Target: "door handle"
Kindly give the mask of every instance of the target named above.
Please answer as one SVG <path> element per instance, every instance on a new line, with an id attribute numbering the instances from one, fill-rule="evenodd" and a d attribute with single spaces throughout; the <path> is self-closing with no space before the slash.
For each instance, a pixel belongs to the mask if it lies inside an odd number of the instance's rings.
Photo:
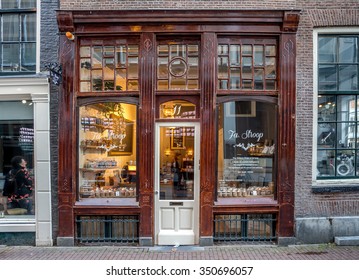
<path id="1" fill-rule="evenodd" d="M 159 192 L 157 190 L 153 193 L 156 195 L 158 195 Z"/>

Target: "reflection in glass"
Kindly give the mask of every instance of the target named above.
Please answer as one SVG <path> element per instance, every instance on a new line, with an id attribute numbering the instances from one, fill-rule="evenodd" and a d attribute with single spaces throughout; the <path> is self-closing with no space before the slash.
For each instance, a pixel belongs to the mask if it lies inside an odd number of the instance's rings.
<path id="1" fill-rule="evenodd" d="M 318 38 L 318 59 L 319 63 L 332 62 L 336 62 L 337 60 L 337 54 L 336 50 L 337 42 L 336 37 L 331 37 L 323 36 Z"/>
<path id="2" fill-rule="evenodd" d="M 319 84 L 319 90 L 336 90 L 337 88 L 337 71 L 336 66 L 332 65 L 319 65 L 319 78 L 318 76 Z"/>
<path id="3" fill-rule="evenodd" d="M 137 194 L 137 188 L 136 184 L 137 180 L 136 147 L 136 106 L 124 103 L 98 103 L 90 105 L 81 106 L 79 110 L 79 141 L 78 178 L 79 182 L 77 198 L 79 203 L 86 201 L 97 200 L 96 204 L 101 204 L 110 205 L 121 199 L 123 203 L 131 203 L 135 202 Z"/>
<path id="4" fill-rule="evenodd" d="M 217 193 L 219 199 L 232 198 L 245 198 L 266 197 L 270 199 L 274 199 L 275 189 L 275 176 L 274 163 L 276 144 L 276 105 L 268 103 L 251 101 L 237 101 L 224 103 L 219 105 L 218 128 L 218 176 Z"/>
<path id="5" fill-rule="evenodd" d="M 173 126 L 169 127 L 160 127 L 160 147 L 159 151 L 160 167 L 160 200 L 194 200 L 194 176 L 196 176 L 194 167 L 195 153 L 194 146 L 195 128 L 192 126 L 177 127 L 179 126 Z"/>
<path id="6" fill-rule="evenodd" d="M 358 90 L 358 65 L 350 65 L 346 66 L 340 66 L 339 69 L 339 90 L 345 91 L 349 91 Z"/>
<path id="7" fill-rule="evenodd" d="M 354 37 L 341 37 L 337 40 L 339 40 L 339 62 L 342 63 L 354 63 L 358 62 L 358 38 Z"/>

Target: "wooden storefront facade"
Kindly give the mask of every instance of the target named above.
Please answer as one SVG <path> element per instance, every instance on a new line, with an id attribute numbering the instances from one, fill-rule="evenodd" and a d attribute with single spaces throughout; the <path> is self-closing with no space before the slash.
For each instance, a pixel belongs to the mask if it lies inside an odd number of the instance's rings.
<path id="1" fill-rule="evenodd" d="M 275 216 L 274 236 L 278 242 L 294 236 L 295 125 L 296 121 L 296 35 L 299 19 L 299 10 L 260 10 L 214 11 L 208 10 L 86 11 L 73 11 L 61 10 L 57 12 L 60 35 L 60 62 L 63 68 L 59 100 L 59 137 L 58 214 L 59 219 L 57 245 L 76 245 L 80 217 L 136 217 L 138 229 L 136 234 L 140 245 L 160 245 L 156 225 L 165 215 L 158 218 L 156 204 L 160 199 L 156 198 L 159 183 L 163 179 L 157 179 L 157 156 L 161 149 L 156 132 L 163 120 L 168 125 L 181 126 L 195 129 L 199 144 L 196 155 L 197 165 L 198 193 L 194 192 L 196 207 L 194 222 L 196 229 L 192 244 L 209 245 L 214 243 L 215 217 L 230 215 L 270 214 Z M 232 101 L 270 103 L 275 107 L 275 146 L 272 181 L 276 186 L 271 198 L 258 196 L 254 197 L 236 195 L 222 203 L 224 198 L 219 199 L 218 150 L 218 120 L 220 104 Z M 135 108 L 134 160 L 132 164 L 137 171 L 132 200 L 127 203 L 113 201 L 110 196 L 99 203 L 96 199 L 96 190 L 92 191 L 93 200 L 81 204 L 79 173 L 90 171 L 82 169 L 81 133 L 85 130 L 81 118 L 81 108 L 90 104 L 105 104 L 110 103 L 132 104 Z M 241 86 L 227 86 L 233 80 L 221 77 L 219 57 L 230 60 L 234 58 L 221 53 L 218 46 L 233 46 L 243 49 L 247 46 L 275 46 L 275 55 L 262 55 L 269 61 L 275 60 L 275 75 L 271 84 L 268 77 L 262 74 L 268 86 L 256 86 L 255 78 L 249 78 L 253 83 L 246 88 L 243 69 L 238 75 Z M 172 65 L 185 65 L 182 71 L 187 71 L 193 61 L 198 62 L 198 70 L 194 76 L 187 75 L 185 81 L 186 85 L 172 88 L 170 83 L 183 74 L 174 73 L 171 81 L 161 80 L 159 72 L 160 59 L 167 59 L 159 47 L 173 44 L 186 46 L 187 57 L 175 60 Z M 105 71 L 106 61 L 116 60 L 108 47 L 117 45 L 126 46 L 126 63 L 133 59 L 139 74 L 131 77 L 125 73 L 127 87 L 114 85 L 110 82 L 106 83 Z M 193 118 L 161 119 L 161 105 L 174 100 L 181 100 L 196 107 Z M 102 49 L 103 63 L 95 69 L 92 56 L 86 54 L 87 49 L 93 51 L 99 45 Z M 85 78 L 88 70 L 91 77 L 100 72 L 102 79 L 100 88 L 96 87 L 93 78 Z M 234 67 L 228 70 L 229 77 L 236 76 Z M 137 52 L 131 54 L 131 46 L 138 46 Z M 114 67 L 116 73 L 126 70 Z M 255 64 L 256 56 L 252 55 L 251 60 Z M 252 190 L 250 195 L 257 194 L 257 190 Z M 90 63 L 88 67 L 81 67 L 85 63 Z M 251 69 L 252 77 L 257 73 Z M 265 64 L 260 71 L 266 71 Z M 179 200 L 171 205 L 184 202 Z"/>

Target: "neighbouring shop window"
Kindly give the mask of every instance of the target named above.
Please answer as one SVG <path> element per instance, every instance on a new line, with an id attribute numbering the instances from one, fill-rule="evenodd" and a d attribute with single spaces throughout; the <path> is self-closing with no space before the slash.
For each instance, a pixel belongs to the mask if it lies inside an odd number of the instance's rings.
<path id="1" fill-rule="evenodd" d="M 82 40 L 80 50 L 80 58 L 79 73 L 80 79 L 79 92 L 85 92 L 110 91 L 139 91 L 139 45 L 136 43 L 131 41 L 118 39 L 112 42 L 108 40 Z"/>
<path id="2" fill-rule="evenodd" d="M 34 133 L 33 106 L 32 102 L 28 100 L 10 101 L 0 102 L 0 194 L 0 217 L 9 217 L 18 218 L 24 215 L 32 215 L 35 213 L 34 176 Z M 10 190 L 8 186 L 4 191 L 5 182 L 9 185 L 9 172 L 12 172 L 17 183 Z M 19 166 L 22 161 L 23 166 Z"/>
<path id="3" fill-rule="evenodd" d="M 235 39 L 227 40 L 222 39 L 218 45 L 217 52 L 217 69 L 218 89 L 223 90 L 268 90 L 272 91 L 277 90 L 277 63 L 277 48 L 275 40 L 252 40 L 248 39 L 236 40 Z"/>
<path id="4" fill-rule="evenodd" d="M 5 75 L 21 73 L 34 73 L 36 69 L 36 0 L 0 0 L 0 23 L 1 27 L 0 38 L 0 75 Z"/>
<path id="5" fill-rule="evenodd" d="M 359 150 L 358 139 L 359 117 L 358 113 L 359 103 L 358 97 L 359 92 L 358 85 L 359 62 L 358 53 L 358 35 L 319 35 L 318 40 L 318 101 L 317 146 L 317 179 L 331 179 L 358 178 L 359 174 Z"/>
<path id="6" fill-rule="evenodd" d="M 276 105 L 271 103 L 254 101 L 233 101 L 220 104 L 218 118 L 218 185 L 217 192 L 219 200 L 233 198 L 244 198 L 248 202 L 253 201 L 248 199 L 252 199 L 260 197 L 273 199 L 276 189 L 275 166 L 276 144 L 276 139 L 277 131 L 276 126 L 277 120 Z"/>
<path id="7" fill-rule="evenodd" d="M 89 105 L 79 107 L 79 190 L 78 197 L 79 201 L 85 201 L 90 202 L 97 198 L 97 203 L 111 204 L 112 203 L 118 203 L 120 199 L 129 203 L 134 202 L 137 194 L 137 185 L 136 142 L 136 116 L 137 106 L 125 103 L 96 103 Z"/>
<path id="8" fill-rule="evenodd" d="M 199 89 L 199 45 L 194 43 L 182 44 L 170 42 L 165 44 L 159 44 L 157 48 L 157 90 L 195 90 Z"/>

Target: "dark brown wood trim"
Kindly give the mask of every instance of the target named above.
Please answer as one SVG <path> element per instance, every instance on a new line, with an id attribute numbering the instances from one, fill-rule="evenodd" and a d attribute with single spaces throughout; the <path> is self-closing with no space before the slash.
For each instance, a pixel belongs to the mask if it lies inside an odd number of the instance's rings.
<path id="1" fill-rule="evenodd" d="M 143 33 L 141 37 L 141 47 L 140 72 L 140 105 L 138 109 L 138 114 L 139 118 L 138 123 L 139 124 L 138 131 L 139 137 L 138 150 L 137 154 L 139 175 L 138 179 L 139 189 L 139 201 L 141 209 L 140 222 L 140 237 L 154 237 L 153 217 L 154 186 L 153 187 L 154 177 L 154 120 L 155 105 L 154 98 L 155 68 L 155 58 L 156 54 L 155 41 L 155 35 L 152 33 Z"/>
<path id="2" fill-rule="evenodd" d="M 241 205 L 243 206 L 235 205 L 217 205 L 213 207 L 213 213 L 216 214 L 227 214 L 246 213 L 246 214 L 253 213 L 278 213 L 279 211 L 279 207 L 278 205 L 272 206 L 274 205 L 260 205 L 256 204 L 258 205 Z"/>
<path id="3" fill-rule="evenodd" d="M 124 206 L 118 207 L 106 207 L 86 206 L 75 206 L 74 209 L 74 215 L 139 215 L 141 211 L 139 207 L 128 207 Z"/>
<path id="4" fill-rule="evenodd" d="M 280 46 L 280 55 L 279 59 L 280 71 L 280 96 L 279 113 L 278 162 L 277 176 L 278 198 L 278 202 L 280 206 L 279 217 L 279 236 L 284 237 L 294 236 L 294 207 L 295 151 L 295 129 L 296 79 L 296 38 L 295 34 L 290 33 L 281 35 Z"/>
<path id="5" fill-rule="evenodd" d="M 64 78 L 59 91 L 59 138 L 58 189 L 59 205 L 58 203 L 59 219 L 59 231 L 58 235 L 62 237 L 74 237 L 74 228 L 72 208 L 75 196 L 76 176 L 73 176 L 73 164 L 74 160 L 73 145 L 76 140 L 76 137 L 69 137 L 69 135 L 73 136 L 74 131 L 73 126 L 73 117 L 76 112 L 74 108 L 73 82 L 75 44 L 63 35 L 60 38 L 60 60 L 67 63 L 62 63 L 63 70 L 62 74 Z"/>
<path id="6" fill-rule="evenodd" d="M 201 137 L 200 174 L 200 236 L 212 236 L 213 232 L 213 210 L 212 212 L 216 182 L 216 155 L 217 145 L 216 141 L 215 110 L 216 105 L 215 88 L 216 83 L 215 78 L 216 60 L 217 42 L 215 33 L 204 33 L 202 36 L 201 49 L 202 57 L 210 58 L 201 60 L 202 77 L 206 77 L 206 79 L 201 79 L 201 96 L 200 100 L 201 112 Z"/>

